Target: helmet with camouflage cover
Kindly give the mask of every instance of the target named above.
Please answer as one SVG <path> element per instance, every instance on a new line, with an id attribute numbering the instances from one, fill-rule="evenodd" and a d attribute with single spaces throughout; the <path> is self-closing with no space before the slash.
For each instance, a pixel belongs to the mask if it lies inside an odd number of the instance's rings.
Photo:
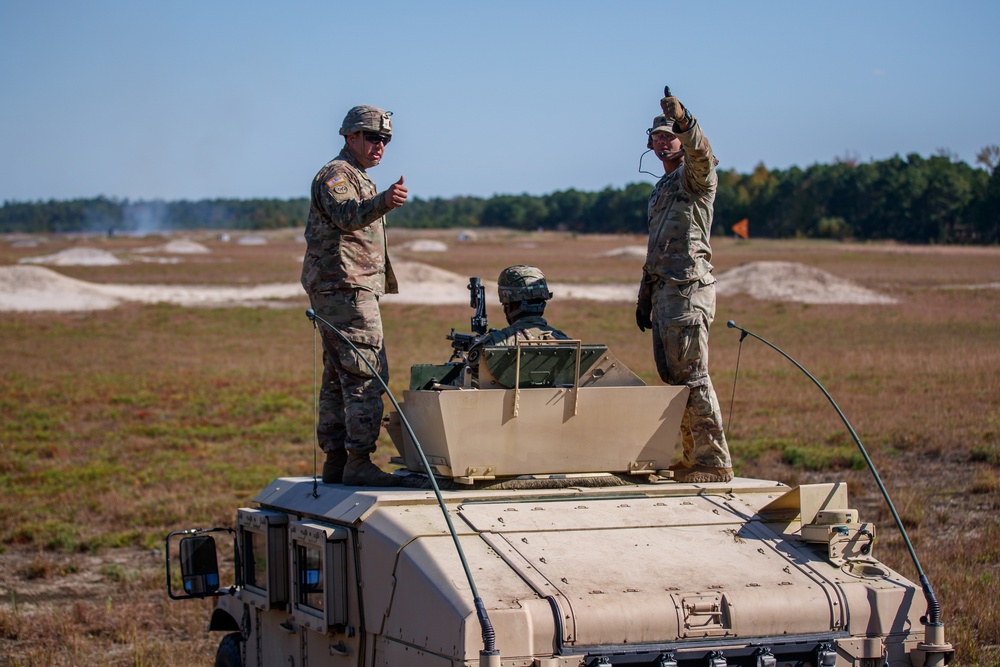
<path id="1" fill-rule="evenodd" d="M 672 134 L 676 134 L 674 123 L 676 122 L 672 119 L 668 119 L 663 115 L 658 115 L 653 120 L 653 124 L 651 128 L 647 129 L 647 133 L 648 137 L 647 142 L 647 148 L 652 150 L 652 135 L 656 132 L 664 132 Z"/>
<path id="2" fill-rule="evenodd" d="M 370 131 L 389 136 L 392 134 L 391 117 L 392 113 L 376 107 L 367 105 L 358 105 L 349 110 L 343 121 L 339 134 L 346 136 L 362 131 Z"/>
<path id="3" fill-rule="evenodd" d="M 523 265 L 514 265 L 503 270 L 498 277 L 498 296 L 501 303 L 510 306 L 513 313 L 539 313 L 544 312 L 545 302 L 554 295 L 549 290 L 545 276 L 538 267 Z"/>

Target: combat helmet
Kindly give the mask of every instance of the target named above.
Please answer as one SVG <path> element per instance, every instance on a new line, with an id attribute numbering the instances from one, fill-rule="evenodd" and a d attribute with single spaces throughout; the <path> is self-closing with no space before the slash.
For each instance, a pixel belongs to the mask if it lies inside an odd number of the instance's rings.
<path id="1" fill-rule="evenodd" d="M 362 131 L 372 131 L 388 136 L 392 135 L 391 118 L 392 113 L 377 107 L 366 105 L 359 105 L 350 109 L 344 119 L 339 131 L 340 135 L 347 136 Z"/>
<path id="2" fill-rule="evenodd" d="M 545 302 L 554 295 L 549 290 L 545 276 L 538 267 L 523 265 L 514 265 L 503 270 L 498 277 L 498 296 L 501 303 L 510 306 L 511 314 L 539 314 L 545 311 Z"/>

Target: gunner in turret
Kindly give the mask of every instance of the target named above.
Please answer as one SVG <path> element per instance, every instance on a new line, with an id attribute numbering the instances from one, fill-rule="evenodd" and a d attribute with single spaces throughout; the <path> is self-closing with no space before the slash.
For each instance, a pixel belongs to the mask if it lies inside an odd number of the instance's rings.
<path id="1" fill-rule="evenodd" d="M 545 276 L 538 267 L 523 265 L 515 265 L 503 269 L 498 278 L 498 296 L 509 326 L 503 329 L 489 331 L 481 341 L 481 346 L 514 346 L 518 340 L 567 340 L 571 338 L 558 329 L 549 325 L 543 316 L 547 302 L 554 295 L 549 290 Z"/>

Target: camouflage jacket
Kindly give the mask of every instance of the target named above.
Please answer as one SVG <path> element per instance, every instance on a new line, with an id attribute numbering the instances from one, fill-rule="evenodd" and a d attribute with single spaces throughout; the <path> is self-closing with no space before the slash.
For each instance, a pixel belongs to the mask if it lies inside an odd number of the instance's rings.
<path id="1" fill-rule="evenodd" d="M 493 346 L 514 346 L 519 338 L 523 340 L 546 340 L 555 339 L 566 340 L 571 338 L 561 331 L 549 325 L 545 319 L 538 315 L 529 315 L 519 319 L 513 324 L 501 330 L 494 329 L 489 331 L 482 344 L 486 347 Z"/>
<path id="2" fill-rule="evenodd" d="M 314 178 L 311 191 L 311 203 L 305 233 L 307 247 L 303 262 L 301 282 L 307 293 L 318 293 L 347 288 L 361 288 L 373 292 L 376 296 L 399 291 L 388 257 L 384 218 L 389 208 L 364 169 L 345 147 L 337 157 L 322 168 Z"/>
<path id="3" fill-rule="evenodd" d="M 649 234 L 646 259 L 643 269 L 643 285 L 660 280 L 666 283 L 682 285 L 701 280 L 713 282 L 712 275 L 710 236 L 718 181 L 712 149 L 699 124 L 695 120 L 686 132 L 678 134 L 685 156 L 681 165 L 670 174 L 665 174 L 654 187 L 648 202 L 648 228 Z"/>

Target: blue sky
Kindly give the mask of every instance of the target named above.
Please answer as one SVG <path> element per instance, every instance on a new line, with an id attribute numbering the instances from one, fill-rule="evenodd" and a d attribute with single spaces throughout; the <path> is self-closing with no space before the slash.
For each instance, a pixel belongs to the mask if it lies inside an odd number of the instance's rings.
<path id="1" fill-rule="evenodd" d="M 340 149 L 339 124 L 353 104 L 373 104 L 394 111 L 394 135 L 382 164 L 370 172 L 381 188 L 405 174 L 411 195 L 420 198 L 554 192 L 571 188 L 590 191 L 653 179 L 636 170 L 665 83 L 699 119 L 724 167 L 747 173 L 759 164 L 781 169 L 853 157 L 866 161 L 916 153 L 926 157 L 944 150 L 973 165 L 981 147 L 1000 143 L 999 3 L 995 2 L 689 2 L 604 1 L 398 2 L 171 0 L 157 2 L 97 0 L 0 1 L 0 202 L 104 196 L 137 200 L 307 196 L 312 176 Z M 650 154 L 642 166 L 659 171 Z"/>

